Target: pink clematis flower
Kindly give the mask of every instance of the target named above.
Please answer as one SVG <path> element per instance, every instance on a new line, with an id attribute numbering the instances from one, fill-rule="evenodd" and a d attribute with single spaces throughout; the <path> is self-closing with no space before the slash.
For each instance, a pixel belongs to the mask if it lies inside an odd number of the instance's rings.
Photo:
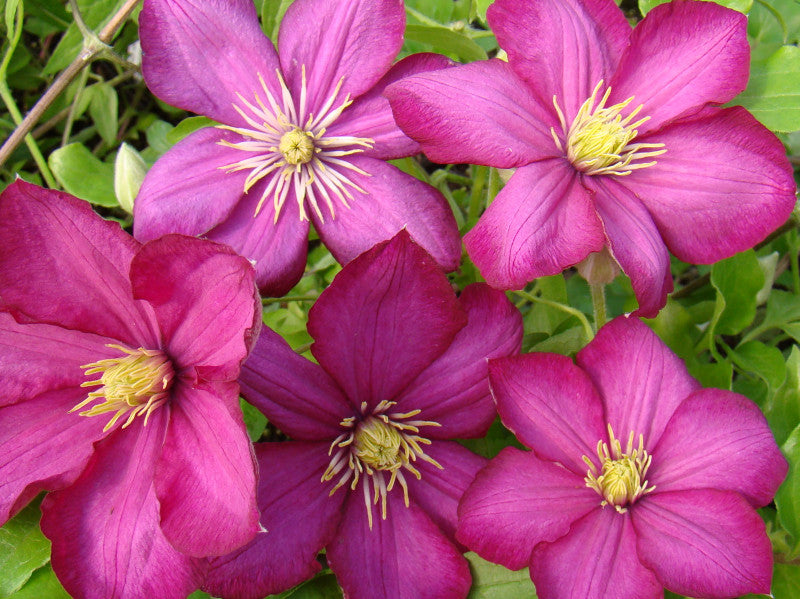
<path id="1" fill-rule="evenodd" d="M 430 159 L 444 163 L 467 162 L 517 170 L 464 240 L 469 255 L 491 286 L 517 290 L 536 277 L 555 274 L 601 251 L 600 260 L 619 265 L 630 278 L 643 316 L 654 316 L 672 289 L 668 250 L 687 263 L 711 263 L 753 246 L 787 219 L 795 203 L 793 174 L 781 142 L 742 108 L 718 108 L 743 90 L 748 79 L 749 55 L 745 15 L 710 2 L 678 0 L 655 7 L 633 31 L 613 0 L 496 0 L 486 15 L 501 47 L 508 52 L 508 63 L 495 59 L 410 77 L 385 89 L 400 127 L 420 143 Z"/>
<path id="2" fill-rule="evenodd" d="M 225 246 L 175 234 L 141 245 L 114 223 L 100 219 L 84 201 L 17 180 L 0 197 L 0 372 L 0 522 L 5 522 L 41 491 L 51 491 L 42 502 L 42 531 L 52 542 L 52 566 L 68 593 L 79 598 L 183 598 L 201 583 L 200 557 L 224 554 L 250 541 L 259 529 L 255 478 L 256 464 L 239 408 L 236 378 L 261 323 L 252 265 Z"/>
<path id="3" fill-rule="evenodd" d="M 281 296 L 297 282 L 304 270 L 310 221 L 336 259 L 344 263 L 404 228 L 448 271 L 457 268 L 462 248 L 455 220 L 444 198 L 437 191 L 384 161 L 416 154 L 420 147 L 397 128 L 387 100 L 380 95 L 386 85 L 407 75 L 452 65 L 448 58 L 431 54 L 414 55 L 391 66 L 403 42 L 405 15 L 402 0 L 296 0 L 287 11 L 280 28 L 278 54 L 261 30 L 252 0 L 145 0 L 140 19 L 144 77 L 149 87 L 162 101 L 210 117 L 223 125 L 197 131 L 165 154 L 149 172 L 134 205 L 136 239 L 147 240 L 172 232 L 203 236 L 226 243 L 255 262 L 258 284 L 264 293 Z"/>
<path id="4" fill-rule="evenodd" d="M 532 452 L 507 447 L 476 477 L 459 506 L 458 540 L 488 559 L 515 570 L 528 565 L 539 597 L 587 599 L 614 597 L 661 598 L 664 588 L 693 597 L 731 597 L 749 593 L 769 594 L 772 571 L 772 551 L 764 523 L 754 509 L 769 504 L 788 468 L 758 407 L 745 397 L 728 391 L 701 388 L 678 359 L 642 321 L 620 317 L 603 327 L 593 341 L 577 355 L 577 366 L 568 357 L 542 353 L 490 361 L 490 382 L 501 419 Z"/>
<path id="5" fill-rule="evenodd" d="M 326 556 L 347 597 L 358 599 L 414 597 L 465 598 L 471 583 L 467 563 L 453 539 L 458 499 L 485 461 L 450 439 L 483 435 L 495 416 L 487 381 L 487 358 L 518 353 L 522 336 L 521 315 L 502 293 L 482 284 L 471 285 L 457 298 L 438 265 L 402 231 L 397 237 L 366 252 L 346 266 L 310 310 L 308 328 L 315 341 L 311 349 L 319 365 L 298 355 L 276 334 L 265 328 L 244 368 L 240 379 L 243 394 L 294 441 L 255 445 L 260 465 L 258 500 L 265 529 L 251 545 L 228 556 L 213 560 L 204 589 L 226 599 L 258 598 L 290 588 L 319 571 L 316 555 L 325 546 Z"/>

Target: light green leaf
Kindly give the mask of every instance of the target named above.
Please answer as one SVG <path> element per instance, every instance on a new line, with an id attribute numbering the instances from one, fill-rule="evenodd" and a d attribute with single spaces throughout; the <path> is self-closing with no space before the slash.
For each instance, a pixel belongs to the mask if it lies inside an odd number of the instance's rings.
<path id="1" fill-rule="evenodd" d="M 710 387 L 727 390 L 731 389 L 733 370 L 732 365 L 728 362 L 724 362 L 700 364 L 696 362 L 692 362 L 687 364 L 690 374 L 700 382 L 703 387 Z"/>
<path id="2" fill-rule="evenodd" d="M 800 350 L 799 346 L 793 346 L 788 360 L 786 364 L 786 377 L 784 382 L 774 395 L 769 398 L 764 408 L 764 412 L 777 443 L 782 444 L 786 441 L 790 434 L 800 422 Z"/>
<path id="3" fill-rule="evenodd" d="M 18 591 L 7 598 L 9 599 L 70 599 L 70 595 L 63 588 L 49 564 L 48 565 L 35 571 L 28 582 Z"/>
<path id="4" fill-rule="evenodd" d="M 16 16 L 18 7 L 21 0 L 6 0 L 4 15 L 7 37 L 10 38 L 14 37 Z"/>
<path id="5" fill-rule="evenodd" d="M 800 129 L 800 47 L 789 45 L 780 48 L 764 62 L 756 62 L 751 65 L 750 79 L 747 88 L 733 101 L 748 109 L 760 121 L 771 130 L 779 132 L 790 132 Z"/>
<path id="6" fill-rule="evenodd" d="M 164 154 L 173 146 L 168 140 L 168 135 L 173 129 L 172 125 L 162 120 L 157 120 L 148 126 L 145 132 L 146 138 L 149 145 L 159 156 Z"/>
<path id="7" fill-rule="evenodd" d="M 118 130 L 118 98 L 116 90 L 109 84 L 102 82 L 93 85 L 86 89 L 86 93 L 90 95 L 89 108 L 89 112 L 91 117 L 97 128 L 99 134 L 108 147 L 113 147 L 117 142 L 116 138 Z"/>
<path id="8" fill-rule="evenodd" d="M 76 142 L 55 150 L 49 157 L 48 164 L 59 183 L 70 193 L 93 204 L 109 207 L 116 206 L 117 202 L 114 190 L 114 165 L 100 161 L 82 144 Z"/>
<path id="9" fill-rule="evenodd" d="M 528 568 L 517 571 L 511 571 L 502 566 L 494 564 L 483 559 L 473 552 L 464 554 L 469 563 L 473 580 L 473 584 L 467 599 L 518 599 L 522 597 L 536 599 L 535 589 L 531 581 Z"/>
<path id="10" fill-rule="evenodd" d="M 746 14 L 753 6 L 753 0 L 713 0 L 718 4 L 738 11 Z M 643 15 L 645 15 L 656 6 L 667 2 L 670 0 L 639 0 L 638 4 L 639 8 Z"/>
<path id="11" fill-rule="evenodd" d="M 781 351 L 774 347 L 768 346 L 758 341 L 749 341 L 738 346 L 730 356 L 737 366 L 746 371 L 752 372 L 764 380 L 772 391 L 776 390 L 783 384 L 786 374 L 785 362 Z"/>
<path id="12" fill-rule="evenodd" d="M 32 572 L 49 561 L 50 547 L 50 542 L 44 537 L 39 528 L 40 511 L 37 502 L 26 507 L 0 529 L 0 597 L 4 597 L 13 593 L 22 587 L 30 577 Z"/>
<path id="13" fill-rule="evenodd" d="M 446 27 L 410 24 L 406 26 L 405 35 L 407 40 L 424 43 L 443 53 L 454 55 L 465 62 L 487 59 L 487 54 L 478 44 L 465 34 L 458 32 Z"/>
<path id="14" fill-rule="evenodd" d="M 800 566 L 782 563 L 775 563 L 774 568 L 771 592 L 774 599 L 797 599 L 800 595 Z"/>
<path id="15" fill-rule="evenodd" d="M 711 325 L 711 334 L 737 334 L 753 321 L 756 311 L 756 297 L 764 282 L 764 275 L 753 250 L 748 250 L 714 264 L 711 270 L 711 283 L 717 290 L 715 310 Z"/>
<path id="16" fill-rule="evenodd" d="M 757 294 L 756 299 L 757 305 L 761 305 L 768 301 L 774 282 L 776 269 L 780 255 L 779 252 L 775 251 L 765 256 L 757 258 L 764 274 L 764 284 Z"/>
<path id="17" fill-rule="evenodd" d="M 216 124 L 216 122 L 205 116 L 195 116 L 184 119 L 173 128 L 166 133 L 165 139 L 168 144 L 173 145 L 179 142 L 192 133 L 202 128 Z"/>
<path id="18" fill-rule="evenodd" d="M 263 0 L 261 13 L 262 17 L 262 31 L 275 43 L 277 43 L 277 37 L 280 23 L 282 20 L 288 7 L 292 4 L 293 0 Z"/>
<path id="19" fill-rule="evenodd" d="M 267 424 L 267 418 L 255 407 L 244 400 L 240 398 L 240 403 L 246 428 L 251 441 L 255 442 L 259 440 Z"/>
<path id="20" fill-rule="evenodd" d="M 119 204 L 128 214 L 133 214 L 133 207 L 135 198 L 140 188 L 147 171 L 147 165 L 137 151 L 127 143 L 123 143 L 118 150 L 114 166 L 114 191 Z"/>
<path id="21" fill-rule="evenodd" d="M 796 543 L 800 542 L 800 427 L 796 427 L 781 448 L 789 463 L 789 471 L 786 478 L 776 493 L 775 500 L 779 520 L 781 524 L 793 537 Z"/>

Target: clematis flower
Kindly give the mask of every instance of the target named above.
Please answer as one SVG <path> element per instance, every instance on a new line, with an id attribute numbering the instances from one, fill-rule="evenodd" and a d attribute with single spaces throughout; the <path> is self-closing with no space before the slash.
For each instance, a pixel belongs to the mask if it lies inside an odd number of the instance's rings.
<path id="1" fill-rule="evenodd" d="M 236 378 L 261 323 L 252 265 L 224 245 L 175 234 L 141 245 L 114 223 L 100 219 L 84 201 L 17 180 L 0 195 L 0 372 L 0 523 L 5 522 L 41 491 L 52 491 L 42 501 L 42 531 L 52 542 L 52 566 L 65 588 L 74 598 L 182 598 L 199 586 L 201 578 L 200 557 L 225 554 L 249 542 L 259 529 L 256 501 L 255 460 L 239 408 Z"/>
<path id="2" fill-rule="evenodd" d="M 678 358 L 639 320 L 620 317 L 603 327 L 593 341 L 577 355 L 577 366 L 567 357 L 545 353 L 493 360 L 489 366 L 490 383 L 501 419 L 532 452 L 507 447 L 478 474 L 459 506 L 458 540 L 488 559 L 515 570 L 528 565 L 539 598 L 663 597 L 663 587 L 691 597 L 731 597 L 751 593 L 769 594 L 772 571 L 772 549 L 762 520 L 754 509 L 770 502 L 788 468 L 758 407 L 745 397 L 728 391 L 701 388 Z"/>
<path id="3" fill-rule="evenodd" d="M 485 460 L 450 439 L 484 435 L 495 415 L 487 380 L 487 358 L 518 353 L 522 336 L 521 315 L 502 293 L 482 284 L 469 285 L 457 299 L 439 266 L 404 232 L 365 253 L 344 267 L 310 310 L 308 328 L 315 341 L 311 350 L 319 365 L 298 355 L 276 334 L 265 328 L 241 374 L 242 393 L 293 441 L 255 445 L 260 467 L 258 500 L 265 529 L 249 547 L 212 561 L 204 590 L 227 599 L 258 598 L 290 588 L 319 571 L 316 555 L 322 548 L 347 597 L 357 599 L 413 597 L 466 597 L 471 581 L 467 564 L 454 540 L 457 503 L 464 490 Z"/>
<path id="4" fill-rule="evenodd" d="M 226 243 L 255 262 L 258 286 L 269 295 L 283 295 L 297 282 L 304 270 L 310 221 L 334 257 L 343 264 L 404 228 L 447 270 L 455 269 L 461 257 L 460 237 L 450 207 L 438 191 L 384 161 L 418 153 L 419 145 L 406 137 L 394 123 L 390 107 L 381 94 L 386 85 L 407 75 L 452 65 L 450 60 L 434 54 L 413 55 L 391 66 L 403 42 L 405 15 L 402 0 L 297 0 L 288 8 L 281 24 L 278 52 L 262 33 L 252 0 L 145 0 L 140 19 L 144 79 L 151 90 L 166 103 L 210 117 L 223 125 L 198 130 L 164 155 L 148 173 L 134 205 L 134 233 L 143 242 L 171 232 L 200 235 Z"/>
<path id="5" fill-rule="evenodd" d="M 795 182 L 781 142 L 741 107 L 719 108 L 743 90 L 748 79 L 749 55 L 745 15 L 711 2 L 679 0 L 657 6 L 632 30 L 613 0 L 495 0 L 486 17 L 509 61 L 490 60 L 410 77 L 388 87 L 385 91 L 401 128 L 420 143 L 430 159 L 443 163 L 465 162 L 517 170 L 464 240 L 468 253 L 487 281 L 497 288 L 518 289 L 536 277 L 555 274 L 592 256 L 592 260 L 611 264 L 589 266 L 585 271 L 607 271 L 618 264 L 631 280 L 641 315 L 655 316 L 672 288 L 668 250 L 686 263 L 711 263 L 753 246 L 787 219 L 795 203 Z"/>

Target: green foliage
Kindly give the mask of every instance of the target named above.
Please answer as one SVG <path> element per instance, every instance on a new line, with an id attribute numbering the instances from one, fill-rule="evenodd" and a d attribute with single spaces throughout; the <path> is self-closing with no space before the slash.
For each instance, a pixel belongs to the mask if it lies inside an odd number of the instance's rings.
<path id="1" fill-rule="evenodd" d="M 473 583 L 468 599 L 511 599 L 528 598 L 535 599 L 536 593 L 527 568 L 512 572 L 504 567 L 488 562 L 473 552 L 469 552 L 464 555 L 469 562 Z"/>
<path id="2" fill-rule="evenodd" d="M 764 62 L 754 62 L 751 67 L 750 79 L 746 90 L 735 101 L 745 107 L 766 126 L 774 131 L 789 132 L 800 129 L 800 48 L 792 44 L 781 47 Z"/>
<path id="3" fill-rule="evenodd" d="M 752 6 L 754 0 L 712 0 L 716 3 L 729 8 L 745 13 L 749 12 Z M 669 0 L 639 0 L 638 3 L 639 9 L 643 15 L 645 15 L 656 6 L 671 1 Z"/>
<path id="4" fill-rule="evenodd" d="M 791 534 L 796 544 L 800 543 L 800 427 L 798 427 L 791 434 L 781 448 L 789 463 L 789 472 L 785 481 L 776 495 L 775 500 L 778 512 L 778 517 L 783 528 Z"/>
<path id="5" fill-rule="evenodd" d="M 114 189 L 114 168 L 113 164 L 103 162 L 93 155 L 83 144 L 77 142 L 55 150 L 48 159 L 48 163 L 59 183 L 70 193 L 99 206 L 111 207 L 118 204 Z"/>
<path id="6" fill-rule="evenodd" d="M 50 543 L 42 534 L 38 526 L 40 515 L 38 502 L 34 502 L 26 507 L 0 529 L 0 597 L 5 597 L 11 595 L 20 589 L 28 580 L 34 571 L 49 562 L 50 548 Z"/>

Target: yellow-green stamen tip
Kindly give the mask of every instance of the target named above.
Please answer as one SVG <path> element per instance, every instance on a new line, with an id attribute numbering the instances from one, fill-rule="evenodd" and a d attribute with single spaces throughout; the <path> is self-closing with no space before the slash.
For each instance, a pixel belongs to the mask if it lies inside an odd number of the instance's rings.
<path id="1" fill-rule="evenodd" d="M 305 131 L 299 128 L 295 128 L 282 136 L 280 140 L 278 149 L 283 155 L 287 163 L 293 165 L 307 164 L 313 157 L 315 148 L 312 137 Z"/>

